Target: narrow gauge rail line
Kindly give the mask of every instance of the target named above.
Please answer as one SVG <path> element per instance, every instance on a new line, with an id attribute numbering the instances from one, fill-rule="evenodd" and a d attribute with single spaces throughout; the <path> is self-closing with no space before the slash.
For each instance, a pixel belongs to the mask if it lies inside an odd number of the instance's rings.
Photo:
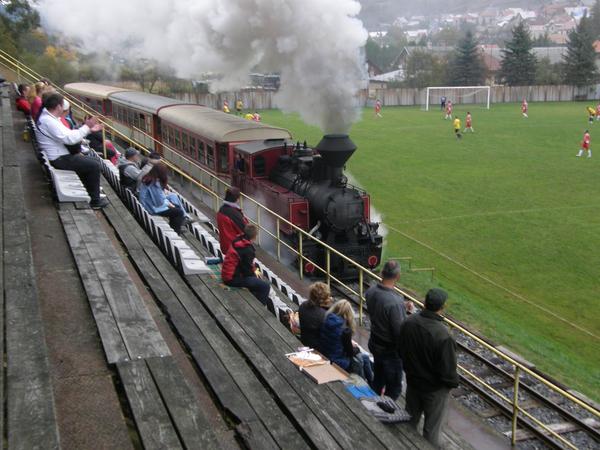
<path id="1" fill-rule="evenodd" d="M 542 385 L 524 375 L 519 377 L 519 405 L 525 405 L 526 400 L 534 399 L 534 403 L 524 406 L 520 406 L 520 410 L 537 409 L 543 408 L 562 417 L 565 422 L 573 424 L 576 428 L 565 431 L 554 431 L 567 440 L 569 439 L 563 435 L 579 432 L 584 432 L 589 436 L 591 448 L 600 448 L 600 430 L 591 423 L 568 409 L 558 401 L 554 401 L 537 390 Z M 505 386 L 508 391 L 504 395 L 510 399 L 514 394 L 515 375 L 478 351 L 486 351 L 473 342 L 469 347 L 469 337 L 458 335 L 456 340 L 459 352 L 459 362 L 463 367 L 466 365 L 482 379 L 486 378 L 499 377 L 506 381 L 489 383 L 487 384 Z M 499 411 L 498 412 L 511 420 L 513 416 L 513 407 L 497 396 L 483 388 L 477 381 L 459 371 L 461 384 L 477 394 Z M 517 424 L 520 429 L 528 430 L 539 440 L 552 448 L 568 448 L 554 437 L 543 430 L 532 420 L 520 413 Z M 355 305 L 359 305 L 359 300 L 355 295 L 349 294 L 345 288 L 333 282 L 330 287 L 343 296 L 350 299 Z M 350 284 L 350 288 L 358 292 L 359 288 L 358 283 Z M 368 318 L 368 312 L 365 304 L 363 314 Z M 539 412 L 526 411 L 535 417 Z M 487 370 L 488 374 L 482 374 L 481 367 Z M 367 289 L 369 284 L 365 282 L 363 288 Z M 545 424 L 551 428 L 556 424 Z M 522 398 L 525 393 L 529 398 Z M 573 405 L 574 408 L 579 409 L 578 405 Z M 465 364 L 465 355 L 468 359 Z M 578 445 L 573 443 L 574 448 Z M 586 412 L 582 410 L 582 415 Z"/>

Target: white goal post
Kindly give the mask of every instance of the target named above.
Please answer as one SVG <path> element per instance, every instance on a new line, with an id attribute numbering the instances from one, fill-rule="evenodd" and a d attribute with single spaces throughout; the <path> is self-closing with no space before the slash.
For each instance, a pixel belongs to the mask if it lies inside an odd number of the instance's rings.
<path id="1" fill-rule="evenodd" d="M 491 86 L 443 86 L 441 87 L 427 87 L 426 90 L 425 111 L 429 111 L 430 107 L 430 103 L 436 92 L 437 92 L 437 104 L 440 104 L 439 100 L 443 95 L 454 104 L 465 104 L 486 103 L 486 109 L 490 109 L 491 97 Z"/>

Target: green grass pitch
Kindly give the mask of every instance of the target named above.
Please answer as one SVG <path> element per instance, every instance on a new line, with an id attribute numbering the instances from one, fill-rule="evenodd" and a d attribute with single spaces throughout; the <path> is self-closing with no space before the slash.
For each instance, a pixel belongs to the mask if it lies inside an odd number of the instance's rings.
<path id="1" fill-rule="evenodd" d="M 584 103 L 530 103 L 529 119 L 522 118 L 519 104 L 497 104 L 490 108 L 457 106 L 454 111 L 463 121 L 468 108 L 472 113 L 475 132 L 458 141 L 453 133 L 451 121 L 445 121 L 439 109 L 425 112 L 417 108 L 383 108 L 383 119 L 375 119 L 372 109 L 364 109 L 362 120 L 353 127 L 351 136 L 359 148 L 346 168 L 369 193 L 387 228 L 385 255 L 389 257 L 413 257 L 413 267 L 436 267 L 434 279 L 427 273 L 405 273 L 401 283 L 422 294 L 430 287 L 439 286 L 450 292 L 448 313 L 493 339 L 519 352 L 539 368 L 572 387 L 600 401 L 600 122 L 590 125 L 593 155 L 591 159 L 576 157 L 584 131 L 589 127 Z M 274 111 L 263 111 L 264 122 L 290 129 L 297 139 L 316 145 L 322 134 L 317 128 L 307 126 L 296 116 Z"/>

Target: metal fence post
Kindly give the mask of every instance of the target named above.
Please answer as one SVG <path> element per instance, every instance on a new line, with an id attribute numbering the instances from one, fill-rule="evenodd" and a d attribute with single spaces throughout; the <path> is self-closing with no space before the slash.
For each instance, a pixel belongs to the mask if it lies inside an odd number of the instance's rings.
<path id="1" fill-rule="evenodd" d="M 514 446 L 516 445 L 516 436 L 518 417 L 519 410 L 518 401 L 520 370 L 519 366 L 515 366 L 515 372 L 514 377 L 515 375 L 513 398 L 513 409 L 512 426 L 511 445 Z"/>
<path id="2" fill-rule="evenodd" d="M 277 243 L 276 241 L 277 249 L 277 260 L 281 262 L 281 248 L 280 229 L 280 220 L 277 216 L 276 223 L 276 237 Z"/>
<path id="3" fill-rule="evenodd" d="M 108 159 L 107 157 L 106 138 L 106 131 L 103 125 L 102 131 L 103 149 L 103 151 L 104 159 Z"/>
<path id="4" fill-rule="evenodd" d="M 300 231 L 299 234 L 298 248 L 299 268 L 299 273 L 300 279 L 303 279 L 303 265 L 304 267 L 303 260 L 303 235 Z"/>
<path id="5" fill-rule="evenodd" d="M 257 204 L 257 222 L 258 230 L 259 230 L 257 238 L 257 242 L 260 247 L 261 243 L 261 209 Z"/>
<path id="6" fill-rule="evenodd" d="M 330 265 L 331 257 L 330 250 L 328 247 L 326 250 L 326 273 L 327 285 L 330 286 L 331 284 Z"/>
<path id="7" fill-rule="evenodd" d="M 363 279 L 364 277 L 362 269 L 359 269 L 359 282 L 358 280 L 359 286 L 359 325 L 362 326 L 363 324 L 363 306 L 364 298 Z"/>

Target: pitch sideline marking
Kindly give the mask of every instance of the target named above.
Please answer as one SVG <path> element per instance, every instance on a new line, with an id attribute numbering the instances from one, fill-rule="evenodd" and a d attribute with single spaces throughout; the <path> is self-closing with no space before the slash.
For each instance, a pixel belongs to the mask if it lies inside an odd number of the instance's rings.
<path id="1" fill-rule="evenodd" d="M 513 296 L 561 321 L 598 340 L 600 340 L 600 336 L 599 336 L 584 328 L 572 322 L 544 307 L 531 301 L 510 289 L 503 286 L 482 274 L 479 273 L 451 257 L 435 249 L 429 245 L 409 235 L 390 225 L 384 225 L 389 229 L 423 246 L 433 252 L 464 269 L 479 278 L 508 293 Z"/>
<path id="2" fill-rule="evenodd" d="M 495 211 L 483 212 L 460 215 L 453 216 L 449 216 L 427 219 L 418 219 L 399 222 L 403 224 L 420 223 L 424 223 L 458 219 L 477 217 L 486 217 L 500 215 L 505 215 L 529 213 L 549 211 L 560 210 L 585 209 L 588 208 L 596 208 L 600 207 L 600 204 L 594 204 L 592 205 L 562 206 L 557 207 L 535 208 L 517 210 Z"/>

